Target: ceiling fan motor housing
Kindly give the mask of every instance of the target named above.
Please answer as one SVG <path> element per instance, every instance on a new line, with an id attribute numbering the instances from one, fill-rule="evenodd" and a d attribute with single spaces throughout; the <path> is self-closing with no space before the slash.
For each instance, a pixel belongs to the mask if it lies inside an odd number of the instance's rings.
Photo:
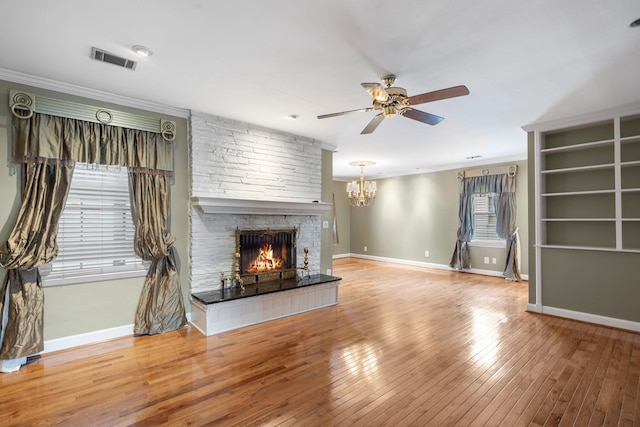
<path id="1" fill-rule="evenodd" d="M 407 96 L 407 92 L 404 88 L 398 87 L 387 87 L 389 88 L 385 88 L 385 90 L 389 96 L 394 97 L 406 98 Z"/>
<path id="2" fill-rule="evenodd" d="M 395 116 L 396 112 L 396 107 L 395 103 L 393 104 L 387 105 L 383 107 L 384 116 L 388 118 Z"/>

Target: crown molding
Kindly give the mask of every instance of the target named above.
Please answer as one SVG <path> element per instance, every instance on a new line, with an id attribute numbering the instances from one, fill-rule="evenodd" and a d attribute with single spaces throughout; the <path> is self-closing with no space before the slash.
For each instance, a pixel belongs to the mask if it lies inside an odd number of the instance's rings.
<path id="1" fill-rule="evenodd" d="M 484 158 L 480 160 L 448 164 L 431 168 L 423 168 L 401 173 L 397 173 L 374 175 L 369 175 L 367 179 L 372 180 L 382 179 L 431 173 L 445 171 L 475 168 L 489 166 L 493 166 L 511 163 L 511 162 L 526 161 L 528 156 L 525 154 L 495 158 Z M 351 182 L 354 178 L 352 177 L 334 176 L 332 180 L 336 181 Z"/>
<path id="2" fill-rule="evenodd" d="M 332 144 L 324 142 L 321 142 L 321 149 L 327 150 L 333 152 L 335 152 L 337 149 L 337 145 Z"/>
<path id="3" fill-rule="evenodd" d="M 115 104 L 182 118 L 189 118 L 190 111 L 187 109 L 183 109 L 124 96 L 85 87 L 70 84 L 49 79 L 0 68 L 0 79 L 11 82 L 63 93 Z"/>

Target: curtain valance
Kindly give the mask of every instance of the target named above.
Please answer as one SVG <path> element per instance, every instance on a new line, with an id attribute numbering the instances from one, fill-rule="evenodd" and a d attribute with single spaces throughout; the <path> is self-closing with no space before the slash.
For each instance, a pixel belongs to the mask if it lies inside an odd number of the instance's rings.
<path id="1" fill-rule="evenodd" d="M 492 194 L 511 193 L 515 193 L 515 176 L 511 176 L 506 174 L 500 174 L 498 175 L 493 175 L 477 176 L 463 179 L 460 186 L 461 193 L 472 194 L 484 194 L 488 193 Z"/>
<path id="2" fill-rule="evenodd" d="M 13 118 L 14 162 L 27 163 L 37 159 L 56 159 L 66 162 L 79 162 L 96 164 L 124 166 L 134 168 L 139 171 L 150 171 L 155 174 L 171 175 L 173 169 L 172 144 L 165 140 L 160 133 L 132 129 L 36 113 L 28 119 Z"/>

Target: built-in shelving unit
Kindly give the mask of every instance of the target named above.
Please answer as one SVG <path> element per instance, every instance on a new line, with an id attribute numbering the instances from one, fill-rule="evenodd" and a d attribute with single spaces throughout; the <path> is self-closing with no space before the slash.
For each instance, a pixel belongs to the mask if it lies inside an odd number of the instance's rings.
<path id="1" fill-rule="evenodd" d="M 618 116 L 591 124 L 547 130 L 538 134 L 536 139 L 537 173 L 537 200 L 539 208 L 538 225 L 539 233 L 537 245 L 541 247 L 629 252 L 640 252 L 640 115 Z"/>
<path id="2" fill-rule="evenodd" d="M 534 191 L 532 195 L 533 209 L 534 247 L 530 254 L 533 269 L 528 310 L 631 330 L 640 331 L 640 315 L 637 304 L 640 294 L 637 278 L 637 266 L 640 262 L 640 102 L 612 109 L 554 121 L 536 123 L 523 127 L 529 138 L 529 169 Z"/>

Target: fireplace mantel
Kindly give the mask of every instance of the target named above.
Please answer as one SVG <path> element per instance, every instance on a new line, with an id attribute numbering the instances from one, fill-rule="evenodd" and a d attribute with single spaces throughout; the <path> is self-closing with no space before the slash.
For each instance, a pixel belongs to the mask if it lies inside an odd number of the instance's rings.
<path id="1" fill-rule="evenodd" d="M 277 201 L 241 199 L 206 197 L 201 197 L 195 196 L 191 198 L 192 204 L 203 212 L 209 214 L 242 214 L 265 215 L 318 215 L 331 210 L 333 204 L 318 202 Z"/>

